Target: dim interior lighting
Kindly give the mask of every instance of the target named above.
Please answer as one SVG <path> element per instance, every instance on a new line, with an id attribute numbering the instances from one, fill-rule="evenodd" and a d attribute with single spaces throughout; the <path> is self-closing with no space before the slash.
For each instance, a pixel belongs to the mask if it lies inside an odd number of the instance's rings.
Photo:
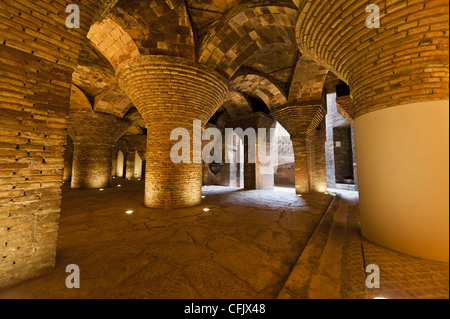
<path id="1" fill-rule="evenodd" d="M 104 189 L 99 189 L 99 191 L 104 191 Z"/>
<path id="2" fill-rule="evenodd" d="M 127 210 L 129 211 L 126 211 L 126 214 L 130 215 L 134 213 L 135 212 L 131 210 Z"/>
<path id="3" fill-rule="evenodd" d="M 121 187 L 123 185 L 117 185 L 117 187 Z"/>
<path id="4" fill-rule="evenodd" d="M 128 180 L 131 180 L 131 178 L 128 178 Z"/>
<path id="5" fill-rule="evenodd" d="M 138 179 L 138 181 L 141 181 L 141 179 Z"/>
<path id="6" fill-rule="evenodd" d="M 208 208 L 204 208 L 203 210 L 204 212 L 208 212 L 211 210 Z"/>
<path id="7" fill-rule="evenodd" d="M 114 180 L 116 177 L 113 177 Z"/>

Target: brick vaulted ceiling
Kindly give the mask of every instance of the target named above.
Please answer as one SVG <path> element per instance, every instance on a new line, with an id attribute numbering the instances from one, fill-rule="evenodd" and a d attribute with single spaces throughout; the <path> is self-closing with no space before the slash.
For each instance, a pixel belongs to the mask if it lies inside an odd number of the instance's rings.
<path id="1" fill-rule="evenodd" d="M 326 77 L 312 74 L 318 70 L 325 75 L 328 71 L 310 62 L 303 61 L 295 39 L 295 31 L 299 1 L 282 0 L 112 0 L 104 1 L 103 8 L 96 17 L 81 51 L 78 65 L 73 76 L 73 83 L 86 97 L 95 112 L 110 114 L 119 117 L 125 117 L 132 113 L 135 124 L 134 131 L 144 131 L 142 118 L 136 115 L 132 102 L 118 86 L 115 77 L 115 71 L 122 62 L 139 55 L 165 55 L 176 56 L 203 63 L 215 69 L 230 80 L 230 95 L 219 110 L 228 114 L 232 118 L 254 112 L 251 99 L 256 99 L 265 103 L 270 111 L 282 105 L 298 99 L 307 92 L 314 91 L 320 97 Z"/>

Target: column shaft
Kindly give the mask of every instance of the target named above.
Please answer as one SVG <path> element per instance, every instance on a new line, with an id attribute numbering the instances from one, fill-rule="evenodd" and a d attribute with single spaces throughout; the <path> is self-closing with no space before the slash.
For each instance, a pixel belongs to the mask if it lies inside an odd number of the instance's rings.
<path id="1" fill-rule="evenodd" d="M 201 201 L 202 171 L 202 163 L 183 163 L 175 164 L 170 157 L 171 149 L 178 142 L 170 140 L 172 131 L 176 129 L 188 130 L 192 139 L 192 128 L 194 119 L 201 121 L 202 130 L 220 106 L 228 91 L 227 83 L 225 79 L 215 71 L 195 62 L 180 58 L 165 56 L 141 56 L 122 63 L 117 70 L 117 78 L 120 86 L 128 95 L 136 106 L 146 122 L 148 131 L 145 202 L 146 206 L 154 208 L 178 208 L 198 205 Z"/>
<path id="2" fill-rule="evenodd" d="M 126 177 L 127 179 L 131 179 L 134 178 L 135 172 L 135 152 L 128 152 L 126 155 Z"/>
<path id="3" fill-rule="evenodd" d="M 310 191 L 309 182 L 308 157 L 307 142 L 306 135 L 302 135 L 297 137 L 291 137 L 293 145 L 295 164 L 295 186 L 297 194 L 303 193 L 307 193 Z"/>
<path id="4" fill-rule="evenodd" d="M 85 189 L 106 188 L 111 186 L 112 157 L 114 145 L 100 144 L 74 143 L 74 153 L 72 179 L 72 188 L 77 189 Z"/>
<path id="5" fill-rule="evenodd" d="M 111 186 L 114 146 L 117 141 L 125 132 L 129 128 L 129 123 L 124 120 L 110 115 L 87 112 L 71 111 L 69 115 L 69 133 L 74 142 L 74 149 L 72 173 L 72 188 L 77 189 L 85 189 L 106 188 Z"/>

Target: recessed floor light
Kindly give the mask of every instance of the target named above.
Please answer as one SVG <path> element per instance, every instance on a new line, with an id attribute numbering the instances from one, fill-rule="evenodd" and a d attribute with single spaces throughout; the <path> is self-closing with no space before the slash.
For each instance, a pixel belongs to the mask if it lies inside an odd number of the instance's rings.
<path id="1" fill-rule="evenodd" d="M 208 208 L 204 208 L 203 210 L 204 212 L 208 212 L 211 210 Z"/>
<path id="2" fill-rule="evenodd" d="M 104 191 L 104 189 L 99 189 L 99 191 Z"/>
<path id="3" fill-rule="evenodd" d="M 302 197 L 302 195 L 300 194 L 296 195 L 299 197 Z"/>
<path id="4" fill-rule="evenodd" d="M 200 197 L 203 198 L 203 199 L 207 197 L 205 196 Z"/>
<path id="5" fill-rule="evenodd" d="M 117 185 L 117 187 L 121 187 L 123 185 Z"/>
<path id="6" fill-rule="evenodd" d="M 131 210 L 127 210 L 129 211 L 126 211 L 126 214 L 130 215 L 134 213 L 135 212 Z"/>

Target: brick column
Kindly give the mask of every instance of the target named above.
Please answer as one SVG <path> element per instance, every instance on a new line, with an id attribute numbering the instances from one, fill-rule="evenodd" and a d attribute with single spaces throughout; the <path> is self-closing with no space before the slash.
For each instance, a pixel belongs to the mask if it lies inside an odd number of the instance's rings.
<path id="1" fill-rule="evenodd" d="M 271 144 L 275 146 L 275 143 L 271 143 L 271 140 L 275 137 L 270 134 L 270 129 L 275 127 L 276 123 L 272 117 L 260 112 L 259 113 L 255 113 L 250 116 L 235 118 L 227 126 L 235 128 L 241 127 L 244 131 L 249 128 L 255 129 L 256 133 L 256 145 L 254 145 L 256 157 L 256 163 L 249 163 L 249 150 L 248 139 L 245 137 L 244 144 L 244 189 L 251 190 L 257 189 L 262 190 L 273 190 L 274 186 L 274 180 L 273 167 L 269 164 L 265 164 L 261 163 L 258 157 L 258 148 L 266 148 L 266 154 L 269 154 Z M 266 139 L 261 141 L 258 137 L 258 128 L 266 129 Z M 272 173 L 267 174 L 268 171 Z"/>
<path id="2" fill-rule="evenodd" d="M 177 128 L 187 129 L 192 139 L 193 133 L 193 120 L 201 120 L 203 130 L 206 124 L 220 106 L 228 91 L 227 83 L 225 79 L 215 71 L 195 62 L 180 58 L 165 56 L 143 56 L 123 62 L 117 69 L 117 77 L 119 84 L 132 100 L 147 123 L 148 135 L 145 202 L 146 206 L 156 208 L 168 208 L 187 207 L 200 204 L 201 200 L 202 172 L 202 163 L 186 163 L 174 164 L 170 158 L 170 151 L 176 142 L 170 140 L 171 132 Z"/>
<path id="3" fill-rule="evenodd" d="M 112 157 L 115 143 L 125 132 L 130 124 L 126 121 L 110 115 L 81 112 L 71 112 L 69 117 L 69 133 L 74 142 L 73 166 L 72 175 L 72 188 L 77 189 L 83 189 L 106 188 L 111 186 Z"/>
<path id="4" fill-rule="evenodd" d="M 63 182 L 67 182 L 71 181 L 72 173 L 73 153 L 74 149 L 74 145 L 72 139 L 68 135 L 66 145 L 64 151 L 64 163 L 63 178 Z"/>
<path id="5" fill-rule="evenodd" d="M 327 186 L 326 158 L 326 124 L 324 119 L 319 126 L 315 130 L 311 130 L 307 136 L 308 162 L 309 179 L 310 191 L 315 192 L 326 192 L 328 187 Z"/>
<path id="6" fill-rule="evenodd" d="M 309 183 L 308 161 L 307 138 L 306 134 L 300 135 L 300 134 L 295 136 L 291 135 L 291 140 L 293 145 L 295 164 L 295 186 L 297 194 L 306 193 L 310 192 Z"/>
<path id="7" fill-rule="evenodd" d="M 134 178 L 135 162 L 135 155 L 136 155 L 135 151 L 131 151 L 125 154 L 126 162 L 126 169 L 125 176 L 127 179 L 131 179 Z"/>
<path id="8" fill-rule="evenodd" d="M 293 145 L 295 161 L 295 185 L 297 194 L 313 191 L 322 191 L 326 190 L 325 142 L 323 139 L 323 145 L 319 143 L 315 143 L 316 130 L 323 120 L 325 116 L 325 111 L 321 104 L 316 103 L 312 104 L 299 104 L 291 103 L 280 108 L 272 114 L 277 121 L 289 132 Z M 313 165 L 318 162 L 323 162 L 323 165 Z M 316 176 L 320 176 L 320 181 L 316 182 Z"/>
<path id="9" fill-rule="evenodd" d="M 368 28 L 365 22 L 369 14 L 364 10 L 366 5 L 357 0 L 349 0 L 344 7 L 335 1 L 323 1 L 305 0 L 300 3 L 296 32 L 298 46 L 303 54 L 325 66 L 347 83 L 350 87 L 354 104 L 356 145 L 362 234 L 378 244 L 404 253 L 427 258 L 449 261 L 449 176 L 448 172 L 449 136 L 448 108 L 449 92 L 449 33 L 448 1 L 376 1 L 380 13 L 379 28 Z M 343 33 L 342 25 L 349 20 L 356 22 Z M 327 12 L 327 22 L 316 12 Z"/>

